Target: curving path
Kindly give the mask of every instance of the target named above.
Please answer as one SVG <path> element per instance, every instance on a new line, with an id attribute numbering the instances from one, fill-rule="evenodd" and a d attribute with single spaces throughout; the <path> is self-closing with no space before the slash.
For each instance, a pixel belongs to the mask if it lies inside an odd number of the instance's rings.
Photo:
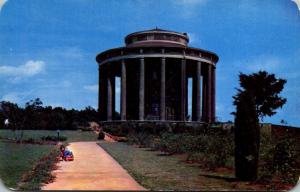
<path id="1" fill-rule="evenodd" d="M 95 142 L 75 142 L 69 144 L 68 148 L 71 149 L 74 155 L 74 161 L 68 162 L 62 161 L 58 163 L 58 169 L 52 172 L 56 177 L 55 181 L 42 187 L 42 190 L 124 190 L 146 190 L 142 186 L 137 183 L 127 172 L 127 171 L 120 166 L 114 159 Z"/>

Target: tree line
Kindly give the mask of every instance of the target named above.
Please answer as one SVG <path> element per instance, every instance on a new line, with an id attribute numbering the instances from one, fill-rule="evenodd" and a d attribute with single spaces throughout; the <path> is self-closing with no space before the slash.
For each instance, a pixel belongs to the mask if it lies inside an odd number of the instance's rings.
<path id="1" fill-rule="evenodd" d="M 56 129 L 65 130 L 73 130 L 77 129 L 81 126 L 88 126 L 88 122 L 93 121 L 99 120 L 98 113 L 95 109 L 89 106 L 82 110 L 70 109 L 66 109 L 62 107 L 43 106 L 43 102 L 38 98 L 26 102 L 25 107 L 18 106 L 18 104 L 7 101 L 0 101 L 0 129 L 9 128 L 15 130 L 58 130 Z"/>

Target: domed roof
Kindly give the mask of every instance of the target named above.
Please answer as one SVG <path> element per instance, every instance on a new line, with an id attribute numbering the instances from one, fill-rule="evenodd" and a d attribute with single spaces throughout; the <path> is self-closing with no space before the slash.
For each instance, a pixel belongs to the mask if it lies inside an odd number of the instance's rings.
<path id="1" fill-rule="evenodd" d="M 130 34 L 125 37 L 125 42 L 126 46 L 140 46 L 159 45 L 166 45 L 171 46 L 169 45 L 178 46 L 187 46 L 189 39 L 187 33 L 184 33 L 166 30 L 165 30 L 157 28 L 153 29 L 135 32 Z"/>

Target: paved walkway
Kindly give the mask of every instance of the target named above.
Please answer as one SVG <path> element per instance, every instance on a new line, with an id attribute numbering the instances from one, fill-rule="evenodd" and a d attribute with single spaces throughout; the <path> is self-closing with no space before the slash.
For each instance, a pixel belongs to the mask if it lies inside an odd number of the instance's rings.
<path id="1" fill-rule="evenodd" d="M 74 155 L 74 161 L 68 162 L 63 161 L 59 162 L 58 166 L 59 168 L 53 172 L 56 177 L 55 181 L 42 187 L 42 190 L 145 190 L 142 186 L 137 183 L 111 156 L 98 145 L 94 142 L 74 142 L 69 145 L 68 148 L 71 149 Z"/>

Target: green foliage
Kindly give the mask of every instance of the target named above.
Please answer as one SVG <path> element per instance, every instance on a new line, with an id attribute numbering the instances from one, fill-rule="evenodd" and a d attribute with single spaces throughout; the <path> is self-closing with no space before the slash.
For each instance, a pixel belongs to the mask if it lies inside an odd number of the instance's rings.
<path id="1" fill-rule="evenodd" d="M 184 136 L 181 134 L 164 133 L 161 138 L 160 147 L 161 150 L 167 152 L 172 153 L 170 154 L 176 153 L 180 153 L 184 152 L 183 139 Z"/>
<path id="2" fill-rule="evenodd" d="M 79 129 L 82 131 L 92 131 L 94 130 L 90 127 L 86 126 L 82 126 L 82 128 L 80 125 Z"/>
<path id="3" fill-rule="evenodd" d="M 265 183 L 270 182 L 274 176 L 273 155 L 274 157 L 275 145 L 276 145 L 269 134 L 265 132 L 261 132 L 260 142 L 259 161 L 259 175 L 258 180 Z"/>
<path id="4" fill-rule="evenodd" d="M 206 145 L 204 152 L 204 153 L 208 159 L 208 167 L 212 169 L 219 167 L 226 167 L 228 161 L 233 158 L 234 151 L 233 134 L 229 132 L 223 131 L 218 132 L 207 136 L 205 137 Z"/>
<path id="5" fill-rule="evenodd" d="M 232 132 L 225 130 L 219 129 L 215 129 L 211 128 L 206 134 L 194 135 L 188 135 L 184 136 L 185 140 L 185 144 L 182 146 L 185 146 L 184 150 L 188 155 L 186 160 L 194 160 L 202 162 L 202 166 L 206 168 L 213 169 L 220 167 L 232 166 L 230 162 L 233 156 L 233 152 L 234 148 L 233 143 L 233 136 Z"/>
<path id="6" fill-rule="evenodd" d="M 40 185 L 41 180 L 40 176 L 47 175 L 46 168 L 52 163 L 47 163 L 47 166 L 42 166 L 43 171 L 38 171 L 39 174 L 31 173 L 33 166 L 40 160 L 43 164 L 43 157 L 47 156 L 50 152 L 56 146 L 52 145 L 36 145 L 40 143 L 42 137 L 47 138 L 56 139 L 56 131 L 42 130 L 24 130 L 24 136 L 22 144 L 18 144 L 14 142 L 6 142 L 0 141 L 0 177 L 5 185 L 5 186 L 13 188 L 17 188 L 22 179 L 22 175 L 27 174 L 36 174 L 30 181 L 23 186 L 25 190 L 26 189 L 31 191 Z M 67 142 L 90 141 L 96 141 L 97 137 L 94 132 L 88 132 L 76 131 L 64 130 L 60 132 L 60 136 L 64 141 L 67 137 Z M 14 133 L 10 130 L 4 130 L 0 130 L 0 135 L 4 138 L 12 138 Z M 58 157 L 52 153 L 53 154 L 48 156 L 50 159 Z M 35 144 L 28 144 L 24 141 L 33 141 Z M 48 162 L 48 158 L 44 161 Z"/>
<path id="7" fill-rule="evenodd" d="M 102 125 L 103 131 L 115 136 L 126 136 L 128 133 L 128 123 L 124 122 L 125 123 L 119 123 L 113 124 L 115 123 L 107 124 Z"/>
<path id="8" fill-rule="evenodd" d="M 42 183 L 46 183 L 51 181 L 55 178 L 54 177 L 51 173 L 51 172 L 54 168 L 55 163 L 58 161 L 57 158 L 59 155 L 60 151 L 56 148 L 55 148 L 48 154 L 43 157 L 38 161 L 36 162 L 31 171 L 23 175 L 22 180 L 19 187 L 22 190 L 40 190 L 41 188 Z"/>
<path id="9" fill-rule="evenodd" d="M 251 181 L 256 180 L 257 176 L 258 168 L 258 164 L 259 142 L 260 141 L 259 134 L 260 129 L 259 127 L 258 120 L 255 109 L 254 101 L 253 97 L 246 93 L 242 93 L 244 94 L 240 94 L 238 103 L 237 104 L 237 110 L 235 118 L 235 129 L 234 127 L 235 135 L 235 163 L 236 177 L 242 180 L 249 180 Z"/>
<path id="10" fill-rule="evenodd" d="M 105 134 L 101 131 L 102 132 L 99 132 L 98 136 L 98 140 L 103 140 L 105 138 Z"/>
<path id="11" fill-rule="evenodd" d="M 278 78 L 278 80 L 274 74 L 269 74 L 265 71 L 258 71 L 260 72 L 248 75 L 241 73 L 239 77 L 241 89 L 238 89 L 238 95 L 234 97 L 235 99 L 235 105 L 238 100 L 239 94 L 248 92 L 253 97 L 257 115 L 261 118 L 265 116 L 271 116 L 276 114 L 276 109 L 282 107 L 286 103 L 286 99 L 279 96 L 280 92 L 283 90 L 286 80 Z"/>
<path id="12" fill-rule="evenodd" d="M 127 124 L 126 129 L 128 133 L 127 135 L 128 139 L 128 142 L 132 144 L 136 144 L 142 147 L 146 147 L 157 148 L 158 143 L 157 140 L 157 135 L 154 134 L 157 130 L 152 127 L 155 124 L 149 123 L 141 123 L 143 124 L 137 123 L 132 123 L 132 122 Z"/>
<path id="13" fill-rule="evenodd" d="M 25 113 L 23 109 L 19 108 L 17 104 L 11 103 L 9 102 L 4 101 L 0 102 L 1 109 L 1 113 L 2 115 L 5 119 L 9 119 L 9 124 L 2 127 L 8 128 L 14 131 L 15 135 L 15 140 L 20 141 L 22 140 L 23 135 L 23 131 L 22 131 L 24 127 Z M 0 122 L 3 123 L 3 122 L 4 121 Z"/>
<path id="14" fill-rule="evenodd" d="M 299 160 L 300 156 L 299 143 L 297 142 L 299 138 L 292 137 L 291 135 L 287 135 L 283 137 L 279 138 L 275 140 L 268 135 L 262 134 L 261 140 L 260 161 L 260 165 L 259 180 L 263 182 L 270 182 L 276 178 L 280 178 L 280 182 L 284 184 L 288 183 L 289 184 L 295 184 L 297 183 L 300 172 Z"/>
<path id="15" fill-rule="evenodd" d="M 113 135 L 120 136 L 124 136 L 131 132 L 144 132 L 148 134 L 159 135 L 160 135 L 166 132 L 175 133 L 175 134 L 180 133 L 187 133 L 198 134 L 203 133 L 207 131 L 207 124 L 203 123 L 204 124 L 195 124 L 187 122 L 183 123 L 179 123 L 159 122 L 144 122 L 130 121 L 126 121 L 128 122 L 118 123 L 112 123 L 114 122 L 108 123 L 104 123 L 102 126 L 104 130 L 105 131 Z"/>
<path id="16" fill-rule="evenodd" d="M 275 150 L 273 158 L 274 171 L 280 176 L 282 182 L 285 183 L 291 183 L 296 184 L 296 182 L 299 176 L 300 170 L 299 164 L 297 164 L 297 153 L 296 146 L 297 140 L 296 140 L 289 138 L 284 138 L 278 142 L 275 148 Z"/>
<path id="17" fill-rule="evenodd" d="M 240 73 L 239 79 L 241 88 L 238 91 L 237 95 L 233 97 L 234 99 L 234 105 L 236 105 L 235 119 L 235 163 L 236 177 L 242 180 L 247 180 L 252 181 L 257 179 L 259 146 L 260 142 L 260 135 L 259 118 L 263 119 L 264 116 L 271 116 L 275 114 L 277 108 L 281 107 L 286 103 L 286 99 L 279 96 L 286 82 L 286 80 L 276 78 L 274 74 L 269 74 L 264 71 L 258 71 L 260 72 L 247 75 Z"/>
<path id="18" fill-rule="evenodd" d="M 0 177 L 5 185 L 8 187 L 17 188 L 17 184 L 21 181 L 22 175 L 26 173 L 31 171 L 33 164 L 41 158 L 49 153 L 53 149 L 54 145 L 40 145 L 22 144 L 22 145 L 14 143 L 4 142 L 0 142 Z"/>
<path id="19" fill-rule="evenodd" d="M 89 121 L 98 121 L 98 112 L 91 107 L 87 107 L 83 110 L 78 111 L 73 109 L 69 110 L 59 107 L 52 108 L 51 106 L 45 106 L 44 108 L 42 101 L 38 98 L 29 101 L 25 104 L 25 108 L 22 108 L 17 105 L 13 103 L 2 101 L 0 104 L 1 108 L 0 113 L 0 128 L 5 128 L 4 123 L 4 119 L 9 119 L 10 124 L 8 128 L 15 130 L 27 130 L 31 129 L 33 130 L 37 129 L 42 130 L 55 130 L 59 129 L 64 130 L 74 130 L 78 128 L 78 125 L 85 126 L 87 125 Z"/>
<path id="20" fill-rule="evenodd" d="M 59 137 L 51 135 L 46 135 L 48 136 L 43 136 L 42 135 L 41 140 L 46 141 L 59 141 L 57 140 L 62 141 L 66 141 L 67 139 L 67 137 L 65 136 L 59 136 Z"/>
<path id="21" fill-rule="evenodd" d="M 128 135 L 128 139 L 130 143 L 136 144 L 145 147 L 149 147 L 153 149 L 162 151 L 170 155 L 177 153 L 183 153 L 187 154 L 186 161 L 194 160 L 203 162 L 203 166 L 212 169 L 214 168 L 228 165 L 228 161 L 231 161 L 233 154 L 233 136 L 232 132 L 218 128 L 210 128 L 200 131 L 195 132 L 193 128 L 185 131 L 179 131 L 182 133 L 174 133 L 172 129 L 168 129 L 168 131 L 160 132 L 162 134 L 156 135 L 154 133 L 155 131 L 150 132 L 147 126 L 143 128 L 139 127 L 138 130 L 140 131 L 134 130 L 136 131 L 131 130 Z M 193 134 L 198 133 L 200 134 Z"/>
<path id="22" fill-rule="evenodd" d="M 93 132 L 71 131 L 73 130 L 64 130 L 60 131 L 60 137 L 65 138 L 67 138 L 66 142 L 70 142 L 87 141 L 96 141 L 97 139 L 97 135 Z M 56 131 L 44 130 L 24 130 L 24 133 L 23 140 L 33 139 L 36 141 L 41 141 L 42 136 L 43 137 L 50 136 L 54 138 L 57 138 L 57 134 Z M 0 135 L 4 138 L 12 138 L 14 134 L 13 133 L 11 130 L 0 130 Z"/>

